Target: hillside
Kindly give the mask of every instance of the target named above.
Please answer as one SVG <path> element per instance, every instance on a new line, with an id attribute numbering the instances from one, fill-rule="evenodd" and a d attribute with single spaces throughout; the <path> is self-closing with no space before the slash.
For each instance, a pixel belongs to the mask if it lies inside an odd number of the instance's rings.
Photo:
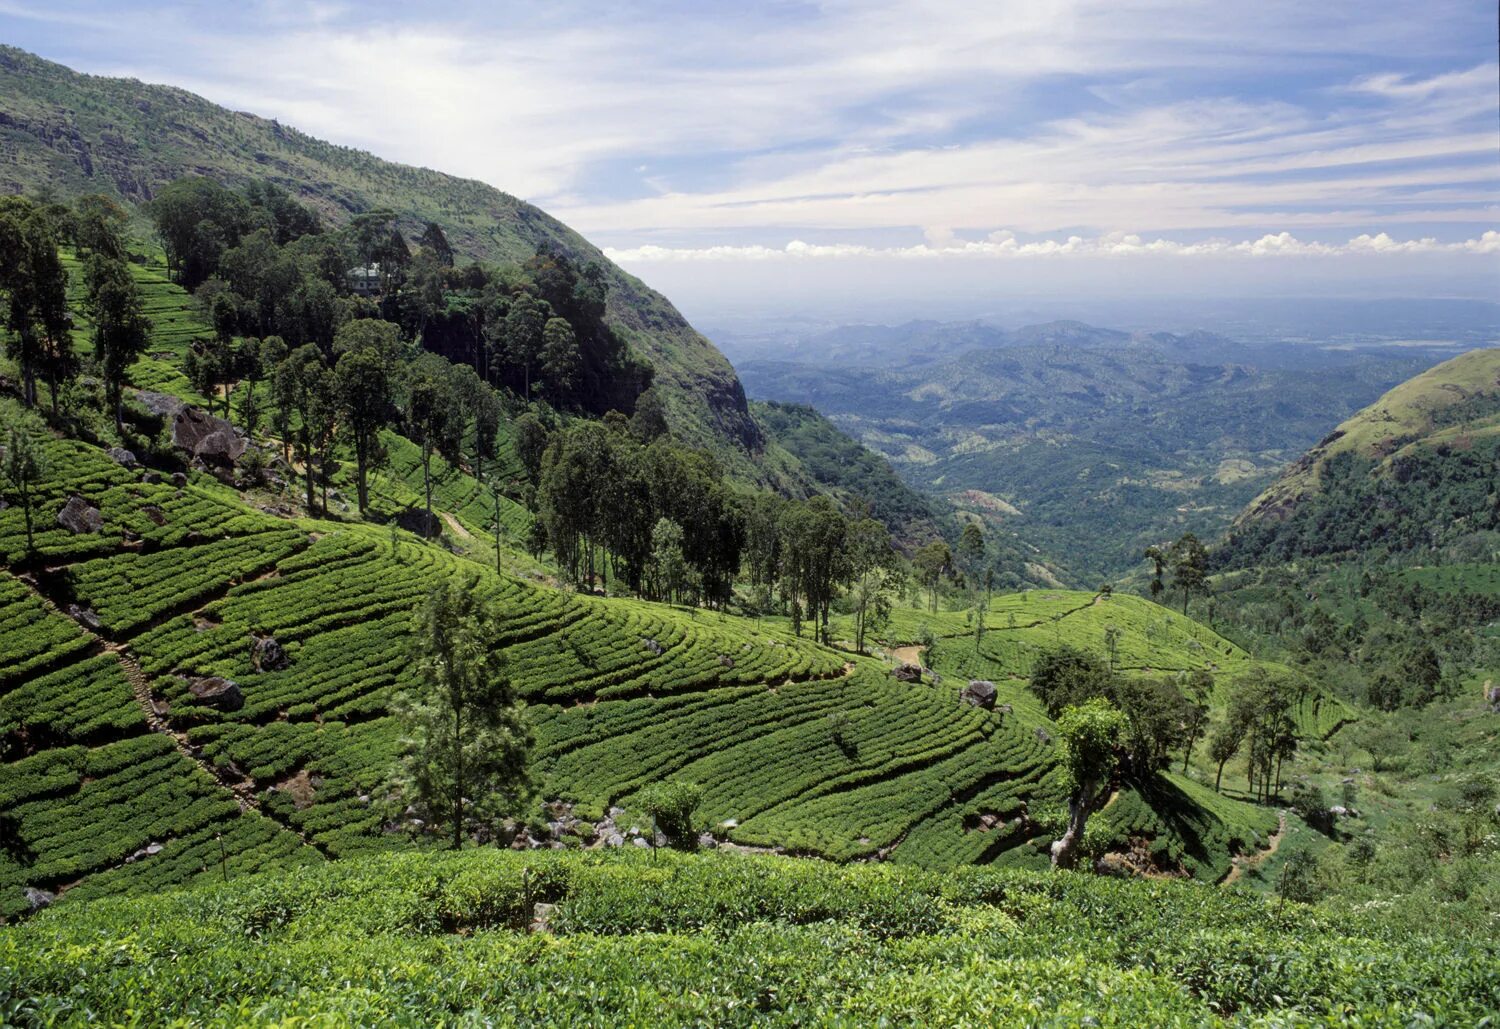
<path id="1" fill-rule="evenodd" d="M 735 842 L 849 860 L 876 857 L 942 868 L 975 861 L 1044 865 L 1051 823 L 1040 814 L 1062 800 L 1048 719 L 1017 689 L 1049 634 L 1095 647 L 1105 619 L 1124 630 L 1123 653 L 1153 668 L 1231 667 L 1245 657 L 1196 623 L 1138 599 L 1036 594 L 997 598 L 977 665 L 942 641 L 939 667 L 959 673 L 934 686 L 893 680 L 886 663 L 798 640 L 771 620 L 758 621 L 632 600 L 586 597 L 532 584 L 386 527 L 299 517 L 193 471 L 181 485 L 118 465 L 96 446 L 56 437 L 44 442 L 53 475 L 42 495 L 36 558 L 25 558 L 20 509 L 0 510 L 4 631 L 0 636 L 0 736 L 8 750 L 0 815 L 14 844 L 0 859 L 5 914 L 25 910 L 24 887 L 63 892 L 68 899 L 139 890 L 210 875 L 221 842 L 234 875 L 395 847 L 404 835 L 379 804 L 400 728 L 387 709 L 392 694 L 410 681 L 411 611 L 434 582 L 456 579 L 497 602 L 511 679 L 529 703 L 551 824 L 533 830 L 544 840 L 604 843 L 642 785 L 671 776 L 703 785 L 702 819 Z M 1170 792 L 1118 824 L 1119 841 L 1150 835 L 1204 879 L 1223 876 L 1232 853 L 1252 846 L 1270 830 L 1268 814 L 1175 776 Z M 979 672 L 996 677 L 1017 700 L 1007 713 L 960 704 L 959 685 Z M 76 493 L 100 509 L 104 528 L 78 535 L 56 523 L 57 511 Z M 240 702 L 223 707 L 195 700 L 191 687 L 217 677 L 235 683 Z M 891 625 L 893 646 L 930 618 L 910 610 Z M 255 641 L 274 637 L 285 661 L 261 667 Z M 956 636 L 964 614 L 937 619 Z M 443 496 L 464 500 L 461 476 Z"/>
<path id="2" fill-rule="evenodd" d="M 594 245 L 543 211 L 483 183 L 381 160 L 369 154 L 322 142 L 272 120 L 220 107 L 178 88 L 81 74 L 11 47 L 0 47 L 0 194 L 47 190 L 62 199 L 102 192 L 133 205 L 150 200 L 164 184 L 187 175 L 205 175 L 232 187 L 263 179 L 283 187 L 336 227 L 363 211 L 392 210 L 407 238 L 419 236 L 428 221 L 440 225 L 456 253 L 471 259 L 520 262 L 544 246 L 553 246 L 580 262 L 597 261 L 608 270 L 607 322 L 654 368 L 674 431 L 691 443 L 712 448 L 745 480 L 768 479 L 757 463 L 765 440 L 746 407 L 743 389 L 729 362 L 660 295 L 609 262 Z"/>
<path id="3" fill-rule="evenodd" d="M 1500 447 L 1500 349 L 1475 350 L 1447 361 L 1399 385 L 1345 421 L 1315 445 L 1247 506 L 1235 523 L 1221 558 L 1228 564 L 1381 549 L 1390 552 L 1430 549 L 1500 531 L 1500 497 L 1495 470 Z"/>

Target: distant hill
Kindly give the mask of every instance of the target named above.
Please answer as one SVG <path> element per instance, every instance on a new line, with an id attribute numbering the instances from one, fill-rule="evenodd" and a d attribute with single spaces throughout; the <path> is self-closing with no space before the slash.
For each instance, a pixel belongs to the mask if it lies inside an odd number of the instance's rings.
<path id="1" fill-rule="evenodd" d="M 135 206 L 149 200 L 168 182 L 187 175 L 204 175 L 233 187 L 261 178 L 281 185 L 336 226 L 365 211 L 393 210 L 408 238 L 419 234 L 427 221 L 438 223 L 459 256 L 494 261 L 521 261 L 548 244 L 581 261 L 598 261 L 607 268 L 610 289 L 606 319 L 653 367 L 674 431 L 689 442 L 715 450 L 742 479 L 770 479 L 759 461 L 766 441 L 748 410 L 742 386 L 729 362 L 660 295 L 617 267 L 582 236 L 539 209 L 481 182 L 386 161 L 367 153 L 317 140 L 274 120 L 225 109 L 178 88 L 82 74 L 12 47 L 0 47 L 0 193 L 49 191 L 62 198 L 103 192 Z"/>
<path id="2" fill-rule="evenodd" d="M 1331 349 L 1301 344 L 1242 343 L 1211 333 L 1128 333 L 1070 320 L 1009 330 L 985 329 L 977 323 L 918 323 L 894 328 L 854 327 L 814 336 L 791 351 L 797 360 L 743 360 L 731 345 L 749 392 L 754 398 L 814 405 L 838 426 L 887 458 L 907 482 L 989 522 L 992 537 L 1050 567 L 1062 582 L 1083 586 L 1121 577 L 1137 566 L 1144 546 L 1191 531 L 1215 538 L 1282 467 L 1344 417 L 1435 360 L 1425 352 Z M 873 354 L 869 364 L 833 359 L 832 354 Z M 1012 563 L 1017 581 L 1043 581 Z M 984 339 L 957 354 L 947 348 Z"/>
<path id="3" fill-rule="evenodd" d="M 1237 520 L 1222 557 L 1230 564 L 1380 549 L 1394 552 L 1432 548 L 1500 530 L 1500 349 L 1475 350 L 1445 362 L 1393 388 L 1328 434 L 1249 504 Z"/>

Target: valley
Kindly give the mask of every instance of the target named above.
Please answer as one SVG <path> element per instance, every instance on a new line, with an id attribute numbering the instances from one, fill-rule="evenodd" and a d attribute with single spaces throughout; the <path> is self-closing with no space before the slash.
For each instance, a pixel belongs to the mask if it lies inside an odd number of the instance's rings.
<path id="1" fill-rule="evenodd" d="M 1107 329 L 1083 323 L 916 322 L 710 342 L 663 297 L 542 209 L 479 182 L 385 160 L 165 86 L 87 75 L 4 46 L 0 63 L 0 1024 L 1485 1025 L 1500 1011 L 1500 879 L 1500 355 L 1465 306 L 1458 331 L 1424 306 L 1375 343 L 1363 326 L 1317 338 Z"/>

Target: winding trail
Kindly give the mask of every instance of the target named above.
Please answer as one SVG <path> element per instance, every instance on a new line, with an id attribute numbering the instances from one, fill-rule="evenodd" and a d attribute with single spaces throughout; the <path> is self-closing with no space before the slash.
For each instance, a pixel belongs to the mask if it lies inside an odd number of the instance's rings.
<path id="1" fill-rule="evenodd" d="M 1270 837 L 1268 846 L 1252 855 L 1238 855 L 1233 858 L 1231 870 L 1221 882 L 1221 886 L 1228 886 L 1240 879 L 1246 870 L 1257 867 L 1276 853 L 1285 834 L 1287 826 L 1285 812 L 1280 812 L 1278 830 Z"/>

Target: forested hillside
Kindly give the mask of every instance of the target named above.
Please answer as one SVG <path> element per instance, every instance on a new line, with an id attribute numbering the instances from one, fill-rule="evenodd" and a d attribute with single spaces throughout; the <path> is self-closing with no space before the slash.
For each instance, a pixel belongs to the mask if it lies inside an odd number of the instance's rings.
<path id="1" fill-rule="evenodd" d="M 261 180 L 278 185 L 334 227 L 376 212 L 391 212 L 395 230 L 415 241 L 431 223 L 440 227 L 455 255 L 517 265 L 543 250 L 556 250 L 580 268 L 593 262 L 601 268 L 608 288 L 603 322 L 652 367 L 673 429 L 695 445 L 710 446 L 745 479 L 768 480 L 758 461 L 765 441 L 747 410 L 742 387 L 729 363 L 664 298 L 613 265 L 581 236 L 540 210 L 483 183 L 383 161 L 368 154 L 319 141 L 274 121 L 218 107 L 181 89 L 81 74 L 13 48 L 0 46 L 0 193 L 47 192 L 63 198 L 100 193 L 134 206 L 153 199 L 169 183 L 188 175 L 203 176 L 236 189 Z"/>

